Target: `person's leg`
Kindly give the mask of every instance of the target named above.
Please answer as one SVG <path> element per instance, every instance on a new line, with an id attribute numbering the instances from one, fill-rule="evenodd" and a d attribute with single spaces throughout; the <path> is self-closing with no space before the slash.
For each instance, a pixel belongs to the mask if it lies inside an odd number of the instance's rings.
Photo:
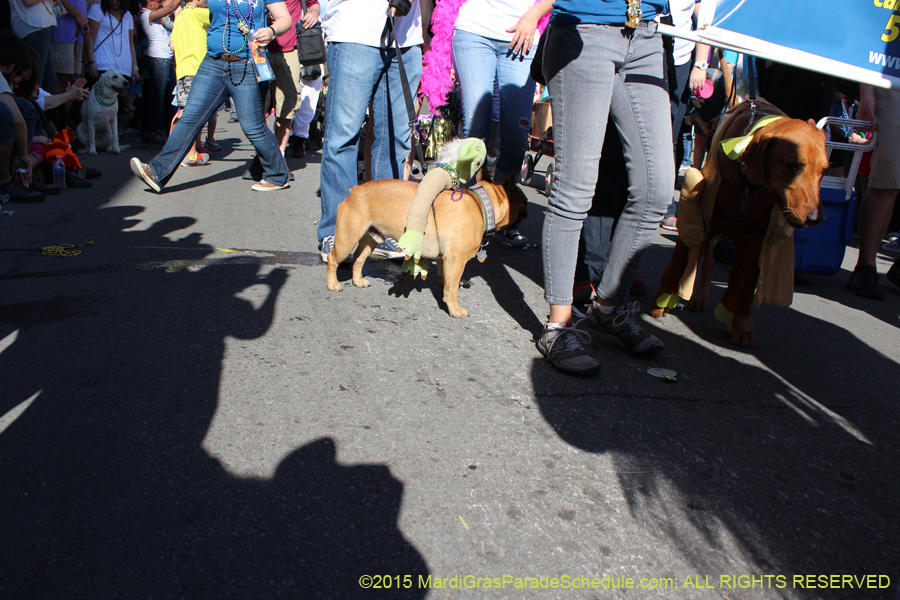
<path id="1" fill-rule="evenodd" d="M 624 58 L 626 45 L 616 30 L 570 27 L 551 27 L 546 41 L 543 69 L 548 82 L 554 119 L 554 152 L 557 169 L 554 186 L 551 190 L 543 226 L 542 245 L 545 297 L 550 306 L 550 323 L 566 323 L 571 321 L 572 291 L 578 243 L 584 218 L 592 203 L 598 176 L 598 169 L 604 138 L 600 134 L 605 132 L 617 60 Z"/>
<path id="2" fill-rule="evenodd" d="M 271 184 L 282 186 L 289 182 L 289 173 L 283 156 L 280 152 L 273 133 L 267 126 L 262 100 L 262 92 L 256 81 L 254 67 L 251 61 L 237 61 L 226 64 L 226 72 L 223 78 L 227 92 L 234 99 L 236 110 L 240 116 L 240 125 L 243 132 L 254 147 L 263 170 L 263 178 Z M 214 110 L 206 114 L 200 125 L 205 125 Z M 197 84 L 195 78 L 189 103 Z M 212 107 L 216 110 L 221 100 Z"/>
<path id="3" fill-rule="evenodd" d="M 499 89 L 499 106 L 500 152 L 497 162 L 494 181 L 503 182 L 510 173 L 519 173 L 525 153 L 528 147 L 528 134 L 530 130 L 530 120 L 535 90 L 535 83 L 530 74 L 532 56 L 513 55 L 509 50 L 507 42 L 495 42 L 498 54 L 497 63 L 497 81 Z"/>
<path id="4" fill-rule="evenodd" d="M 375 179 L 401 179 L 404 162 L 411 149 L 411 129 L 395 50 L 389 50 L 387 54 L 387 68 L 377 85 L 373 99 L 374 119 L 374 134 L 371 163 Z M 418 87 L 421 74 L 421 49 L 417 46 L 401 49 L 410 91 L 414 94 Z"/>
<path id="5" fill-rule="evenodd" d="M 0 103 L 0 186 L 5 185 L 11 181 L 12 177 L 12 158 L 14 137 L 15 119 L 13 113 L 6 104 Z"/>
<path id="6" fill-rule="evenodd" d="M 492 106 L 498 59 L 497 52 L 497 43 L 481 36 L 457 30 L 453 36 L 453 61 L 459 83 L 463 117 L 463 137 L 481 138 L 486 144 L 490 144 Z"/>
<path id="7" fill-rule="evenodd" d="M 329 74 L 329 88 L 325 105 L 327 129 L 322 152 L 321 175 L 321 202 L 322 212 L 317 230 L 318 242 L 334 234 L 338 204 L 346 198 L 351 188 L 357 184 L 357 156 L 360 131 L 370 99 L 383 67 L 383 62 L 379 49 L 352 43 L 328 43 L 327 62 Z"/>
<path id="8" fill-rule="evenodd" d="M 37 77 L 40 87 L 48 91 L 52 91 L 56 84 L 56 75 L 54 65 L 51 45 L 52 41 L 52 35 L 50 27 L 31 32 L 23 38 L 37 53 L 40 60 L 41 69 Z"/>
<path id="9" fill-rule="evenodd" d="M 275 89 L 275 116 L 274 133 L 281 152 L 285 153 L 291 129 L 291 122 L 294 117 L 299 100 L 298 85 L 300 78 L 300 66 L 297 50 L 284 53 L 270 53 L 270 60 L 275 77 L 274 83 Z"/>
<path id="10" fill-rule="evenodd" d="M 162 129 L 163 105 L 169 74 L 170 62 L 166 59 L 146 57 L 146 63 L 149 75 L 145 88 L 148 96 L 145 112 L 141 121 L 143 133 L 149 134 L 158 132 Z"/>
<path id="11" fill-rule="evenodd" d="M 26 134 L 27 146 L 30 147 L 36 131 L 42 131 L 42 122 L 39 114 L 32 102 L 24 98 L 19 97 L 15 97 L 14 100 L 26 124 Z"/>
<path id="12" fill-rule="evenodd" d="M 620 134 L 629 179 L 629 198 L 617 224 L 612 241 L 608 264 L 598 294 L 600 304 L 611 306 L 624 304 L 638 267 L 671 198 L 674 178 L 674 162 L 672 154 L 670 112 L 664 76 L 664 57 L 660 38 L 655 33 L 655 22 L 648 27 L 640 26 L 635 30 L 631 39 L 629 58 L 614 81 L 610 114 Z"/>
<path id="13" fill-rule="evenodd" d="M 192 82 L 189 97 L 182 115 L 165 144 L 162 150 L 149 165 L 160 186 L 164 186 L 172 176 L 192 146 L 199 131 L 226 97 L 225 82 L 228 75 L 225 70 L 226 61 L 206 57 L 201 64 Z M 255 76 L 252 83 L 255 85 Z"/>

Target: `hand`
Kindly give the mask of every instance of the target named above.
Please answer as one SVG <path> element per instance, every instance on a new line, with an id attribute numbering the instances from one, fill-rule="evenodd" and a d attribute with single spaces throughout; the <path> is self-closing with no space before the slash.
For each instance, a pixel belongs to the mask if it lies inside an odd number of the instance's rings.
<path id="1" fill-rule="evenodd" d="M 89 95 L 89 91 L 84 88 L 85 81 L 82 77 L 74 82 L 69 82 L 65 93 L 69 100 L 70 101 L 74 101 L 86 99 Z"/>
<path id="2" fill-rule="evenodd" d="M 265 46 L 276 38 L 274 30 L 271 26 L 267 27 L 261 28 L 253 32 L 253 40 L 261 46 Z"/>
<path id="3" fill-rule="evenodd" d="M 692 67 L 690 74 L 689 84 L 692 91 L 702 88 L 707 78 L 707 74 L 706 70 L 696 67 Z"/>
<path id="4" fill-rule="evenodd" d="M 91 63 L 88 69 L 88 72 L 92 79 L 98 79 L 99 76 L 98 71 L 96 64 L 92 63 Z"/>
<path id="5" fill-rule="evenodd" d="M 32 175 L 32 162 L 30 156 L 27 154 L 15 156 L 12 161 L 14 169 L 25 169 L 25 180 L 30 182 Z"/>
<path id="6" fill-rule="evenodd" d="M 529 9 L 519 20 L 514 27 L 506 29 L 506 33 L 513 33 L 513 38 L 509 46 L 514 55 L 527 55 L 532 47 L 537 31 L 537 25 L 541 15 L 535 10 Z"/>
<path id="7" fill-rule="evenodd" d="M 79 13 L 75 18 L 78 26 L 82 33 L 87 33 L 89 30 L 89 25 L 88 20 L 83 14 Z"/>
<path id="8" fill-rule="evenodd" d="M 307 29 L 315 25 L 318 21 L 321 11 L 320 4 L 316 4 L 311 7 L 309 7 L 306 13 L 302 19 L 303 28 Z"/>
<path id="9" fill-rule="evenodd" d="M 418 263 L 421 257 L 424 243 L 424 234 L 416 231 L 407 231 L 398 239 L 398 247 L 405 252 L 405 256 L 408 261 L 411 257 L 415 263 Z"/>

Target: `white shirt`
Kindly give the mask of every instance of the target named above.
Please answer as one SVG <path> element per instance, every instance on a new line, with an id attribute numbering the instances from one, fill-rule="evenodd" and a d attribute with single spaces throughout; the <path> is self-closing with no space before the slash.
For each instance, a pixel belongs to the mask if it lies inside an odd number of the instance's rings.
<path id="1" fill-rule="evenodd" d="M 673 20 L 673 26 L 677 29 L 688 31 L 692 30 L 692 17 L 696 0 L 670 0 L 670 10 Z M 674 63 L 677 66 L 685 64 L 689 61 L 695 45 L 695 43 L 675 36 L 673 49 Z"/>
<path id="2" fill-rule="evenodd" d="M 151 11 L 142 7 L 140 16 L 142 28 L 148 40 L 148 47 L 146 51 L 146 55 L 152 58 L 172 59 L 173 53 L 169 45 L 170 34 L 158 20 L 151 23 L 149 19 Z"/>
<path id="3" fill-rule="evenodd" d="M 327 0 L 323 2 L 322 17 L 325 36 L 328 42 L 350 42 L 373 47 L 380 47 L 388 9 L 388 0 Z M 421 13 L 418 0 L 414 0 L 409 14 L 401 18 L 395 18 L 396 36 L 401 47 L 409 47 L 423 43 Z"/>
<path id="4" fill-rule="evenodd" d="M 51 0 L 44 0 L 31 6 L 25 6 L 22 0 L 8 0 L 11 7 L 11 27 L 18 36 L 23 38 L 27 35 L 36 31 L 49 27 L 55 26 L 57 21 Z"/>
<path id="5" fill-rule="evenodd" d="M 467 0 L 461 7 L 455 25 L 455 29 L 482 36 L 489 39 L 510 42 L 513 38 L 513 34 L 506 32 L 506 29 L 514 27 L 527 10 L 535 4 L 534 0 Z M 537 34 L 532 41 L 533 46 L 537 46 Z"/>
<path id="6" fill-rule="evenodd" d="M 124 10 L 120 27 L 118 21 L 110 14 L 103 13 L 99 2 L 89 8 L 87 16 L 89 20 L 97 21 L 99 25 L 94 50 L 93 59 L 99 72 L 111 69 L 117 69 L 127 76 L 132 76 L 132 57 L 129 33 L 134 27 L 131 14 Z M 114 29 L 115 32 L 109 35 Z"/>

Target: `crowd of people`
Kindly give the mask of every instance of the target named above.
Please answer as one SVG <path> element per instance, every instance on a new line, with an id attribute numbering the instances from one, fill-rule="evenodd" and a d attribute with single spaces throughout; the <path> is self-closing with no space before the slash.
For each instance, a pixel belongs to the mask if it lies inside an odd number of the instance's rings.
<path id="1" fill-rule="evenodd" d="M 542 229 L 541 249 L 548 318 L 536 347 L 556 369 L 581 376 L 598 372 L 601 366 L 590 346 L 602 335 L 615 335 L 633 355 L 654 356 L 664 349 L 661 341 L 643 329 L 631 293 L 646 286 L 634 278 L 657 227 L 678 228 L 672 200 L 680 165 L 700 166 L 721 111 L 741 99 L 745 58 L 658 33 L 659 22 L 691 30 L 700 4 L 697 0 L 365 0 L 240 0 L 142 0 L 139 7 L 126 6 L 127 0 L 11 0 L 11 32 L 4 33 L 0 86 L 2 132 L 0 159 L 11 167 L 0 171 L 0 191 L 18 201 L 43 195 L 34 168 L 54 162 L 54 155 L 32 151 L 33 142 L 50 143 L 43 111 L 85 98 L 85 82 L 115 68 L 130 78 L 142 103 L 140 123 L 143 142 L 164 146 L 149 163 L 132 158 L 132 171 L 159 194 L 180 166 L 203 166 L 217 148 L 215 115 L 226 103 L 257 154 L 245 174 L 257 192 L 285 190 L 292 179 L 284 157 L 294 136 L 293 156 L 303 156 L 325 75 L 327 80 L 321 167 L 321 211 L 316 240 L 324 261 L 333 246 L 337 207 L 358 181 L 358 160 L 366 130 L 368 173 L 372 179 L 406 179 L 416 141 L 410 128 L 415 94 L 435 112 L 455 89 L 461 105 L 458 135 L 485 141 L 491 178 L 498 182 L 517 177 L 528 147 L 536 80 L 544 85 L 552 106 L 555 170 Z M 897 111 L 896 94 L 861 86 L 855 93 L 859 117 L 877 123 L 882 133 L 860 212 L 860 261 L 848 285 L 855 294 L 884 299 L 873 264 L 896 202 L 900 173 L 891 150 Z M 812 109 L 790 106 L 793 95 L 779 103 L 778 94 L 805 80 L 776 74 L 769 77 L 760 74 L 760 93 L 794 118 L 818 118 Z M 310 65 L 299 58 L 298 33 L 321 21 L 327 48 L 325 65 Z M 573 318 L 573 292 L 580 245 L 590 280 L 591 304 L 584 318 Z M 395 240 L 386 239 L 375 251 L 396 259 L 403 256 Z M 528 242 L 518 231 L 505 234 L 513 246 Z M 900 269 L 895 263 L 887 277 L 900 288 Z M 82 178 L 74 161 L 67 156 L 67 173 Z M 20 171 L 31 186 L 11 180 Z M 835 84 L 815 81 L 831 94 Z M 274 127 L 266 124 L 273 106 Z"/>

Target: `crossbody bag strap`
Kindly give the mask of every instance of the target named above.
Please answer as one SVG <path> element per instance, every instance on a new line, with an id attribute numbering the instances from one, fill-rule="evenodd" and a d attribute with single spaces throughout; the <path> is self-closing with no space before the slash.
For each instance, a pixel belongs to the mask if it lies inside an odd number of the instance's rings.
<path id="1" fill-rule="evenodd" d="M 396 52 L 396 56 L 400 74 L 401 84 L 407 108 L 409 120 L 409 126 L 411 130 L 411 140 L 415 146 L 416 156 L 422 168 L 423 173 L 427 173 L 427 167 L 419 137 L 416 127 L 418 120 L 416 109 L 405 68 L 400 46 L 395 33 L 393 16 L 388 16 L 386 28 L 388 35 L 388 47 L 392 39 Z"/>

